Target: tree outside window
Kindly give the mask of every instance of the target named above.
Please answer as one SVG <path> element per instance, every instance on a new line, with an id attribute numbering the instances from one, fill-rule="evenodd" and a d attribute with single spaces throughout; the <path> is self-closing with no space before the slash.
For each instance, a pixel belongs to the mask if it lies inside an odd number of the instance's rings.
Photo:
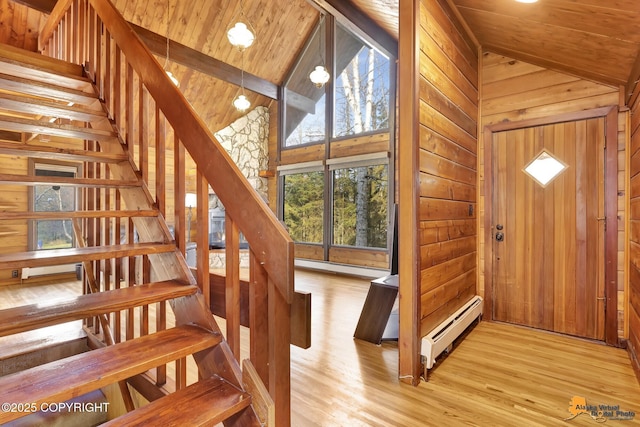
<path id="1" fill-rule="evenodd" d="M 333 171 L 333 244 L 366 248 L 387 248 L 388 169 L 386 165 L 373 165 L 369 166 L 338 169 Z"/>
<path id="2" fill-rule="evenodd" d="M 293 240 L 302 243 L 323 243 L 323 221 L 324 199 L 324 174 L 320 171 L 286 175 L 284 181 L 284 221 Z"/>
<path id="3" fill-rule="evenodd" d="M 390 65 L 387 58 L 339 25 L 336 31 L 336 69 L 338 73 L 335 80 L 334 137 L 340 137 L 353 135 L 385 129 L 389 128 L 389 87 Z"/>
<path id="4" fill-rule="evenodd" d="M 349 144 L 348 139 L 355 136 L 389 132 L 390 116 L 393 112 L 390 95 L 391 60 L 358 35 L 330 19 L 319 25 L 335 24 L 334 31 L 330 31 L 328 45 L 333 47 L 333 57 L 327 57 L 332 80 L 327 87 L 317 89 L 309 80 L 309 74 L 318 61 L 318 50 L 327 53 L 319 28 L 314 32 L 306 50 L 299 58 L 285 85 L 284 134 L 282 148 L 287 149 L 311 144 L 329 143 L 328 151 L 309 150 L 315 157 L 302 157 L 309 161 L 326 163 L 322 171 L 304 173 L 290 172 L 284 175 L 283 219 L 294 241 L 299 242 L 379 250 L 387 248 L 388 208 L 389 204 L 389 168 L 386 160 L 381 160 L 380 152 L 360 150 L 353 159 L 332 157 L 334 144 L 339 139 L 343 145 Z M 332 228 L 330 241 L 324 241 L 323 223 Z M 325 185 L 331 185 L 331 200 L 324 200 Z M 286 164 L 290 168 L 296 165 Z"/>

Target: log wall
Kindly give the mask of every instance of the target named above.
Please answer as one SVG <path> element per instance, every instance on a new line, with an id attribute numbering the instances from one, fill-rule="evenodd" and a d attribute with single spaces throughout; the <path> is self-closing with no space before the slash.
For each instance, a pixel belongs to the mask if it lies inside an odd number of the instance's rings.
<path id="1" fill-rule="evenodd" d="M 458 309 L 476 294 L 477 208 L 477 128 L 478 106 L 478 52 L 445 0 L 422 0 L 420 5 L 419 116 L 419 172 L 418 240 L 420 273 L 419 278 L 419 333 L 422 337 Z"/>

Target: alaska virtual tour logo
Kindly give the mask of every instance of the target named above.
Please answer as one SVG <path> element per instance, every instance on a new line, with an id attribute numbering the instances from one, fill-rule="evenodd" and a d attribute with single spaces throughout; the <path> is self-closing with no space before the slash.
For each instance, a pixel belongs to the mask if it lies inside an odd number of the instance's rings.
<path id="1" fill-rule="evenodd" d="M 564 420 L 567 421 L 574 419 L 579 416 L 584 415 L 589 416 L 598 423 L 603 423 L 609 420 L 629 421 L 634 419 L 635 415 L 633 411 L 622 410 L 619 405 L 598 404 L 598 405 L 587 404 L 586 398 L 579 396 L 574 396 L 569 403 L 568 411 L 572 415 Z"/>

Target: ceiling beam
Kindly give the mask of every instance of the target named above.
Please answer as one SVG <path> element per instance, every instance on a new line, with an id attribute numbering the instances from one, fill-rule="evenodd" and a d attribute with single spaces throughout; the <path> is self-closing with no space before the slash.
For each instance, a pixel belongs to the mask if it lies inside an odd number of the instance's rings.
<path id="1" fill-rule="evenodd" d="M 221 80 L 240 86 L 242 82 L 241 70 L 189 47 L 171 40 L 169 41 L 170 57 L 171 61 Z M 167 45 L 166 37 L 129 22 L 129 24 L 148 47 L 152 53 L 163 57 L 166 55 Z M 244 71 L 244 87 L 249 90 L 277 101 L 278 97 L 278 85 L 272 83 L 266 80 Z"/>
<path id="2" fill-rule="evenodd" d="M 242 82 L 241 70 L 175 41 L 170 40 L 171 60 L 182 65 L 221 80 L 240 86 Z M 244 72 L 244 87 L 249 90 L 272 99 L 278 100 L 278 85 L 246 72 Z M 166 38 L 133 23 L 129 22 L 138 35 L 154 54 L 164 57 L 166 53 Z M 13 0 L 19 3 L 45 13 L 50 14 L 58 0 Z"/>

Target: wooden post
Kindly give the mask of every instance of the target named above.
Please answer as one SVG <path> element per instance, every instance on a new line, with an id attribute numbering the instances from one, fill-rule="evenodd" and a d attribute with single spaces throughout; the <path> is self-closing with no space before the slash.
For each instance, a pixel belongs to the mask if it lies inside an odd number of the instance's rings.
<path id="1" fill-rule="evenodd" d="M 268 308 L 269 318 L 269 391 L 275 403 L 275 417 L 277 426 L 291 426 L 290 400 L 290 306 L 277 288 L 273 281 L 269 280 L 268 286 L 269 294 Z"/>
<path id="2" fill-rule="evenodd" d="M 267 388 L 269 388 L 268 352 L 269 342 L 268 297 L 268 277 L 266 271 L 255 255 L 250 249 L 250 263 L 249 312 L 250 334 L 250 359 L 258 374 Z"/>
<path id="3" fill-rule="evenodd" d="M 208 191 L 209 185 L 200 168 L 198 167 L 196 175 L 197 187 L 197 223 L 196 227 L 197 231 L 196 241 L 197 249 L 197 258 L 196 262 L 197 270 L 197 281 L 201 287 L 205 301 L 206 306 L 210 307 L 209 257 L 209 221 L 208 214 L 209 210 L 208 201 Z"/>
<path id="4" fill-rule="evenodd" d="M 399 190 L 399 269 L 400 319 L 398 348 L 399 352 L 399 374 L 401 381 L 415 385 L 420 382 L 419 333 L 419 293 L 420 285 L 418 271 L 420 263 L 418 245 L 418 186 L 419 102 L 418 98 L 419 88 L 419 59 L 420 55 L 419 24 L 419 0 L 400 0 L 400 6 L 399 81 L 399 137 L 398 141 L 399 151 Z"/>
<path id="5" fill-rule="evenodd" d="M 165 119 L 156 103 L 155 112 L 155 117 L 156 121 L 155 134 L 156 139 L 155 144 L 155 173 L 156 171 L 155 180 L 155 189 L 156 202 L 160 213 L 164 216 L 166 215 L 166 201 L 165 197 L 166 183 L 166 169 L 165 158 L 166 142 L 165 140 L 166 136 Z"/>
<path id="6" fill-rule="evenodd" d="M 186 257 L 186 243 L 189 237 L 186 235 L 185 206 L 186 187 L 185 182 L 186 173 L 185 160 L 185 150 L 177 135 L 174 131 L 174 221 L 174 232 L 176 244 L 181 253 Z"/>
<path id="7" fill-rule="evenodd" d="M 240 277 L 239 270 L 240 266 L 239 247 L 239 231 L 237 226 L 229 215 L 226 213 L 225 226 L 225 253 L 226 275 L 225 300 L 226 304 L 225 310 L 226 316 L 226 338 L 235 357 L 239 362 L 240 358 L 240 309 Z"/>

